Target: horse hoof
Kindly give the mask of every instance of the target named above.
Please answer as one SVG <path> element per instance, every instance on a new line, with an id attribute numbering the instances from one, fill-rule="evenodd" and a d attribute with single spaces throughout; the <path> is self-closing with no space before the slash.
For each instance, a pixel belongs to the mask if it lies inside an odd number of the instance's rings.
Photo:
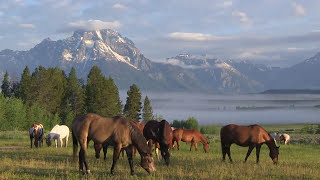
<path id="1" fill-rule="evenodd" d="M 135 172 L 131 172 L 131 176 L 136 176 Z"/>
<path id="2" fill-rule="evenodd" d="M 92 171 L 88 170 L 87 169 L 86 174 L 90 175 L 88 174 L 91 174 L 91 172 Z"/>
<path id="3" fill-rule="evenodd" d="M 111 171 L 111 175 L 114 176 L 115 175 L 114 171 Z"/>

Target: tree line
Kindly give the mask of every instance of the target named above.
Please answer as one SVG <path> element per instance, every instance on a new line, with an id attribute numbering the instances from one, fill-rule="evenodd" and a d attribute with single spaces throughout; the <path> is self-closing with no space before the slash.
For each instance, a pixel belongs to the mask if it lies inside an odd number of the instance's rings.
<path id="1" fill-rule="evenodd" d="M 153 118 L 153 112 L 149 98 L 146 96 L 144 99 L 143 107 L 141 102 L 142 96 L 139 88 L 134 83 L 127 92 L 126 104 L 123 106 L 120 100 L 118 89 L 112 77 L 105 77 L 97 66 L 92 67 L 88 75 L 86 85 L 82 79 L 78 79 L 74 67 L 67 76 L 63 70 L 56 67 L 47 69 L 42 66 L 37 67 L 32 74 L 27 65 L 21 75 L 20 82 L 11 78 L 6 71 L 1 87 L 0 104 L 0 130 L 25 130 L 29 128 L 32 123 L 40 122 L 46 127 L 50 128 L 57 124 L 64 124 L 70 126 L 74 117 L 87 113 L 96 113 L 102 116 L 109 117 L 117 115 L 122 115 L 131 120 L 147 122 Z"/>

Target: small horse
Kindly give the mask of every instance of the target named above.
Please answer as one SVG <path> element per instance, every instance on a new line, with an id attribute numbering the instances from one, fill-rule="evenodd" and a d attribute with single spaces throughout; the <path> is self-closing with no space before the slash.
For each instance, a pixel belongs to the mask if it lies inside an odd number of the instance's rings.
<path id="1" fill-rule="evenodd" d="M 145 169 L 149 173 L 155 171 L 154 162 L 151 152 L 147 145 L 147 141 L 136 127 L 132 125 L 129 121 L 124 118 L 120 116 L 116 116 L 111 118 L 105 118 L 98 115 L 92 113 L 76 117 L 73 121 L 72 127 L 73 147 L 73 157 L 75 160 L 78 144 L 80 144 L 79 161 L 79 171 L 83 173 L 83 163 L 85 166 L 87 175 L 91 173 L 90 172 L 86 158 L 86 153 L 88 144 L 90 140 L 94 141 L 97 144 L 102 144 L 105 142 L 113 146 L 114 148 L 113 161 L 111 169 L 111 173 L 113 176 L 115 166 L 120 154 L 121 149 L 124 148 L 126 151 L 132 175 L 134 175 L 133 163 L 132 156 L 132 146 L 134 145 L 137 149 L 141 157 L 141 167 Z"/>
<path id="2" fill-rule="evenodd" d="M 285 142 L 283 143 L 287 145 L 288 143 L 289 145 L 289 143 L 291 139 L 290 135 L 286 134 L 282 134 L 282 136 L 281 134 L 279 138 L 280 144 L 283 140 Z"/>
<path id="3" fill-rule="evenodd" d="M 30 127 L 29 131 L 30 143 L 32 149 L 32 143 L 33 139 L 35 139 L 34 144 L 36 148 L 41 147 L 43 143 L 44 131 L 43 125 L 40 123 L 35 123 Z"/>
<path id="4" fill-rule="evenodd" d="M 172 147 L 172 130 L 169 124 L 166 120 L 161 120 L 163 121 L 159 122 L 155 120 L 149 120 L 145 125 L 143 132 L 144 137 L 149 141 L 149 145 L 150 149 L 152 149 L 153 143 L 153 141 L 157 142 L 160 144 L 160 148 L 161 154 L 165 161 L 168 166 L 170 162 L 170 156 L 169 149 L 173 148 Z"/>
<path id="5" fill-rule="evenodd" d="M 229 159 L 232 163 L 232 160 L 230 152 L 230 148 L 231 144 L 235 143 L 236 144 L 243 147 L 249 147 L 247 154 L 245 158 L 245 162 L 246 162 L 253 149 L 256 148 L 256 162 L 258 163 L 259 162 L 259 158 L 261 146 L 265 143 L 268 147 L 270 151 L 269 155 L 275 165 L 278 161 L 279 147 L 277 147 L 274 140 L 268 132 L 260 126 L 259 125 L 241 126 L 233 124 L 231 124 L 221 128 L 220 133 L 222 151 L 223 157 L 223 161 L 225 161 L 225 157 L 227 153 L 229 158 Z"/>
<path id="6" fill-rule="evenodd" d="M 60 147 L 62 147 L 63 143 L 63 139 L 65 139 L 66 147 L 67 147 L 69 135 L 69 128 L 65 125 L 56 125 L 56 127 L 55 125 L 47 136 L 46 139 L 46 143 L 48 147 L 51 146 L 51 139 L 54 139 L 55 143 L 55 147 L 57 148 L 60 143 Z"/>
<path id="7" fill-rule="evenodd" d="M 194 129 L 182 129 L 178 128 L 173 131 L 173 139 L 172 143 L 173 145 L 175 141 L 176 142 L 178 150 L 180 150 L 180 143 L 181 141 L 186 142 L 191 142 L 190 151 L 191 151 L 194 145 L 196 152 L 198 148 L 197 144 L 199 141 L 203 144 L 203 148 L 206 153 L 209 151 L 209 143 L 206 139 L 201 133 Z"/>

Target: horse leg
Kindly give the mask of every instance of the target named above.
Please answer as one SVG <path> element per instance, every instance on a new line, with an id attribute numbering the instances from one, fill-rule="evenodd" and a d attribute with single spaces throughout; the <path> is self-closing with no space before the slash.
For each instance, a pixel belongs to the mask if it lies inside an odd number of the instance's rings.
<path id="1" fill-rule="evenodd" d="M 120 154 L 121 149 L 121 145 L 115 145 L 114 148 L 113 161 L 111 169 L 111 174 L 114 175 L 114 169 Z"/>
<path id="2" fill-rule="evenodd" d="M 225 160 L 225 156 L 227 153 L 230 161 L 231 162 L 233 162 L 233 159 L 232 161 L 230 150 L 231 144 L 222 144 L 223 159 L 224 162 Z"/>
<path id="3" fill-rule="evenodd" d="M 191 142 L 190 151 L 191 151 L 194 144 L 192 143 L 194 142 Z"/>
<path id="4" fill-rule="evenodd" d="M 32 149 L 32 144 L 33 138 L 30 137 L 31 147 Z"/>
<path id="5" fill-rule="evenodd" d="M 256 148 L 256 163 L 259 163 L 259 157 L 260 153 L 261 145 L 257 145 Z"/>
<path id="6" fill-rule="evenodd" d="M 195 151 L 199 150 L 198 149 L 197 143 L 195 143 Z"/>
<path id="7" fill-rule="evenodd" d="M 133 146 L 132 145 L 130 146 L 125 149 L 126 151 L 127 156 L 131 171 L 131 175 L 135 175 L 133 163 L 133 157 L 132 159 L 133 151 L 132 153 L 133 147 L 132 149 Z"/>
<path id="8" fill-rule="evenodd" d="M 180 150 L 180 146 L 181 140 L 177 140 L 176 143 L 177 141 L 177 146 L 178 152 Z"/>
<path id="9" fill-rule="evenodd" d="M 63 140 L 60 138 L 59 137 L 60 142 L 60 146 L 62 149 L 63 144 Z"/>
<path id="10" fill-rule="evenodd" d="M 155 148 L 155 153 L 158 160 L 159 162 L 160 160 L 159 149 L 156 147 Z"/>
<path id="11" fill-rule="evenodd" d="M 55 141 L 55 146 L 57 149 L 57 139 L 53 140 Z"/>
<path id="12" fill-rule="evenodd" d="M 107 153 L 108 145 L 104 144 L 106 145 L 103 144 L 102 146 L 103 146 L 104 160 L 107 160 Z"/>
<path id="13" fill-rule="evenodd" d="M 254 148 L 254 147 L 252 144 L 250 147 L 249 145 L 248 151 L 245 158 L 244 162 L 246 162 L 251 153 Z"/>
<path id="14" fill-rule="evenodd" d="M 66 140 L 66 149 L 67 147 L 69 134 L 68 136 L 67 134 L 66 138 L 65 142 Z"/>

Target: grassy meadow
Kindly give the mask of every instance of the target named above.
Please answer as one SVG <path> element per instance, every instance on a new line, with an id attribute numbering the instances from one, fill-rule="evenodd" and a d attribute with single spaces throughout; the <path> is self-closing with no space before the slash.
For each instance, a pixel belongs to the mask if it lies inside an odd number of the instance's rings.
<path id="1" fill-rule="evenodd" d="M 94 156 L 94 150 L 91 143 L 87 153 L 89 167 L 92 173 L 91 175 L 80 175 L 78 172 L 78 163 L 72 161 L 72 148 L 71 137 L 69 140 L 69 147 L 57 148 L 44 146 L 43 148 L 35 149 L 30 149 L 30 142 L 26 132 L 14 131 L 8 132 L 0 132 L 0 179 L 247 179 L 320 179 L 320 143 L 295 143 L 288 145 L 282 145 L 280 148 L 279 161 L 278 165 L 274 165 L 268 155 L 269 151 L 266 145 L 262 146 L 259 165 L 255 163 L 255 149 L 249 158 L 247 163 L 243 163 L 247 148 L 232 145 L 231 150 L 231 154 L 235 163 L 222 162 L 220 142 L 218 140 L 219 135 L 210 136 L 210 149 L 209 153 L 204 153 L 201 143 L 197 144 L 200 150 L 189 152 L 189 144 L 183 143 L 181 151 L 173 150 L 171 157 L 171 163 L 168 168 L 162 161 L 158 162 L 155 157 L 155 164 L 157 171 L 150 175 L 143 169 L 139 165 L 140 159 L 139 155 L 134 158 L 136 176 L 131 176 L 128 162 L 126 157 L 120 157 L 116 169 L 116 176 L 110 176 L 110 169 L 112 162 L 112 149 L 109 150 L 107 162 L 102 159 L 96 160 Z M 281 126 L 263 126 L 270 131 L 283 131 L 302 128 L 301 125 L 285 125 Z M 307 136 L 311 136 L 297 133 L 293 130 L 293 139 Z M 319 135 L 312 135 L 311 138 L 320 139 Z"/>

